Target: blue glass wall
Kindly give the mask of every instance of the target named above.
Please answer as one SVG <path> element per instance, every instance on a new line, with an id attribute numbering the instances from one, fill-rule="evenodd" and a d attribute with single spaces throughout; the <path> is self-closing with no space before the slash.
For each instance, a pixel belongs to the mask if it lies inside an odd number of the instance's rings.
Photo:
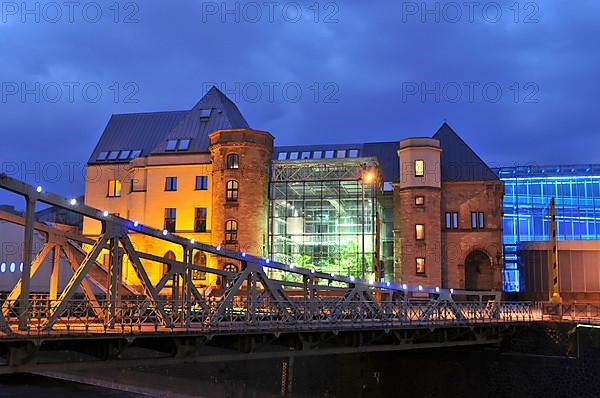
<path id="1" fill-rule="evenodd" d="M 600 239 L 600 165 L 560 165 L 558 166 L 537 166 L 509 167 L 494 169 L 505 185 L 503 232 L 505 266 L 503 282 L 505 291 L 519 291 L 527 288 L 520 284 L 517 251 L 519 242 L 546 240 L 550 239 L 549 204 L 552 197 L 556 197 L 558 240 L 593 240 Z"/>

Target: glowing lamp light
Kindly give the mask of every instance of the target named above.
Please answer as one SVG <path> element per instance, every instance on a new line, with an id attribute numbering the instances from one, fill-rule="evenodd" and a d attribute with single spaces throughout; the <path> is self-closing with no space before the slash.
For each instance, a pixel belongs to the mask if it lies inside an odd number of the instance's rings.
<path id="1" fill-rule="evenodd" d="M 314 274 L 315 272 L 314 268 L 312 271 L 311 269 L 311 273 Z"/>
<path id="2" fill-rule="evenodd" d="M 332 273 L 329 275 L 333 278 L 336 276 L 334 275 L 336 274 Z"/>
<path id="3" fill-rule="evenodd" d="M 20 263 L 20 268 L 19 266 L 20 272 L 23 272 L 23 263 Z"/>
<path id="4" fill-rule="evenodd" d="M 436 293 L 439 293 L 440 289 L 441 288 L 437 287 L 435 289 Z"/>
<path id="5" fill-rule="evenodd" d="M 10 272 L 13 273 L 14 273 L 16 268 L 16 265 L 13 261 L 10 265 Z"/>
<path id="6" fill-rule="evenodd" d="M 290 269 L 294 269 L 295 267 L 293 264 L 289 266 Z"/>
<path id="7" fill-rule="evenodd" d="M 190 242 L 192 245 L 195 244 L 195 239 L 191 239 Z"/>
<path id="8" fill-rule="evenodd" d="M 219 244 L 216 248 L 217 251 L 220 251 L 221 250 L 221 246 Z"/>
<path id="9" fill-rule="evenodd" d="M 103 213 L 104 218 L 105 217 L 108 217 L 109 213 L 109 212 L 105 210 Z"/>
<path id="10" fill-rule="evenodd" d="M 70 200 L 70 204 L 73 206 L 77 205 L 77 200 L 73 198 L 73 199 Z"/>
<path id="11" fill-rule="evenodd" d="M 162 233 L 163 235 L 164 236 L 168 235 L 168 232 L 165 228 L 165 231 L 164 229 Z"/>
<path id="12" fill-rule="evenodd" d="M 39 193 L 41 193 L 43 190 L 42 186 L 37 186 L 36 191 Z"/>
<path id="13" fill-rule="evenodd" d="M 405 284 L 402 285 L 403 290 L 407 290 L 407 285 Z"/>
<path id="14" fill-rule="evenodd" d="M 243 256 L 245 259 L 246 255 L 246 252 L 243 252 L 242 254 L 242 258 Z"/>
<path id="15" fill-rule="evenodd" d="M 353 283 L 355 281 L 355 277 L 353 276 L 351 276 L 350 279 Z"/>
<path id="16" fill-rule="evenodd" d="M 138 227 L 139 226 L 139 222 L 137 221 L 135 221 L 133 225 L 135 226 L 133 227 Z"/>
<path id="17" fill-rule="evenodd" d="M 420 291 L 424 290 L 423 289 L 423 288 L 420 284 L 418 287 L 419 292 Z"/>
<path id="18" fill-rule="evenodd" d="M 453 294 L 454 293 L 454 289 L 450 289 L 450 293 Z"/>
<path id="19" fill-rule="evenodd" d="M 363 180 L 365 183 L 369 183 L 373 182 L 375 178 L 375 174 L 372 172 L 365 172 L 367 173 L 363 174 Z"/>
<path id="20" fill-rule="evenodd" d="M 270 259 L 268 258 L 266 259 L 265 260 L 266 264 L 269 264 L 270 263 Z"/>
<path id="21" fill-rule="evenodd" d="M 390 282 L 386 282 L 386 286 L 389 287 L 390 287 Z"/>

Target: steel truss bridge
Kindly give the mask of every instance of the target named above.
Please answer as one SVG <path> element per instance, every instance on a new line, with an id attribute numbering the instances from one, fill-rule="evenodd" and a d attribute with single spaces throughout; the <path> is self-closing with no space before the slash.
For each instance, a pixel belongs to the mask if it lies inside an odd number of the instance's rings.
<path id="1" fill-rule="evenodd" d="M 24 217 L 0 212 L 0 219 L 23 227 L 23 269 L 20 278 L 7 296 L 0 300 L 0 366 L 0 373 L 70 366 L 119 366 L 148 360 L 155 364 L 181 360 L 200 361 L 394 350 L 429 347 L 487 344 L 497 343 L 512 328 L 541 319 L 538 308 L 531 303 L 501 302 L 499 292 L 478 292 L 360 280 L 306 269 L 200 243 L 92 208 L 0 174 L 0 188 L 22 196 L 27 204 Z M 64 231 L 35 221 L 36 203 L 42 203 L 70 211 L 102 223 L 102 235 L 92 238 Z M 135 247 L 132 238 L 136 233 L 183 248 L 183 261 L 164 259 L 161 254 L 143 251 Z M 192 259 L 197 251 L 238 261 L 241 265 L 239 273 L 192 264 Z M 206 298 L 194 284 L 191 276 L 194 270 L 215 275 L 223 280 L 223 288 Z M 51 254 L 52 266 L 47 295 L 31 293 L 31 279 Z M 123 261 L 126 257 L 139 279 L 139 286 L 131 287 L 122 282 Z M 65 258 L 72 271 L 72 277 L 63 289 L 59 291 L 60 256 Z M 158 283 L 152 283 L 147 269 L 169 265 Z M 41 250 L 34 252 L 34 232 L 45 236 Z M 105 266 L 96 260 L 103 250 L 109 250 L 109 264 Z"/>

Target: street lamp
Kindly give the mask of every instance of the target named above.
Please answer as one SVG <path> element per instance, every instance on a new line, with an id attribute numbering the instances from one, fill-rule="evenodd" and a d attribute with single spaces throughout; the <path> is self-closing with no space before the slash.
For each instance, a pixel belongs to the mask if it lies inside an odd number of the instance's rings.
<path id="1" fill-rule="evenodd" d="M 361 253 L 362 251 L 361 272 L 362 278 L 364 281 L 366 272 L 365 249 L 365 184 L 371 184 L 375 182 L 377 175 L 376 176 L 375 166 L 371 164 L 364 163 L 360 165 L 360 171 L 359 169 L 361 184 L 362 199 L 361 206 L 362 210 L 361 221 L 362 226 L 361 228 L 362 232 L 361 236 L 362 242 L 362 246 Z"/>

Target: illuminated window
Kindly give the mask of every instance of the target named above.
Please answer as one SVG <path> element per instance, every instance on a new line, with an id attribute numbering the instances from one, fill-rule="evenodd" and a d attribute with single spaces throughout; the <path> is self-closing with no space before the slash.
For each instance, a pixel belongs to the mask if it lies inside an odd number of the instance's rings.
<path id="1" fill-rule="evenodd" d="M 110 197 L 120 197 L 121 195 L 121 191 L 122 185 L 120 181 L 118 180 L 109 180 L 108 183 L 108 191 L 107 196 Z"/>
<path id="2" fill-rule="evenodd" d="M 415 228 L 416 238 L 418 240 L 424 240 L 425 238 L 425 226 L 422 224 L 416 224 Z"/>
<path id="3" fill-rule="evenodd" d="M 347 153 L 349 153 L 348 157 L 353 158 L 357 158 L 359 155 L 359 150 L 357 149 L 352 149 Z"/>
<path id="4" fill-rule="evenodd" d="M 229 220 L 226 222 L 225 229 L 225 242 L 228 243 L 237 243 L 238 235 L 237 237 L 238 231 L 238 225 L 237 221 L 233 220 Z"/>
<path id="5" fill-rule="evenodd" d="M 207 190 L 208 188 L 208 176 L 197 176 L 196 179 L 196 190 Z"/>
<path id="6" fill-rule="evenodd" d="M 426 273 L 425 262 L 425 258 L 421 257 L 417 257 L 416 260 L 416 274 L 419 275 L 423 275 Z"/>
<path id="7" fill-rule="evenodd" d="M 206 256 L 203 252 L 200 251 L 196 252 L 193 258 L 193 264 L 198 266 L 202 266 L 205 267 L 206 265 Z M 192 273 L 192 279 L 195 280 L 206 280 L 206 273 L 202 271 L 198 270 L 193 270 Z"/>
<path id="8" fill-rule="evenodd" d="M 415 176 L 418 177 L 423 177 L 424 175 L 424 160 L 415 160 Z"/>
<path id="9" fill-rule="evenodd" d="M 484 229 L 485 227 L 485 216 L 483 212 L 473 212 L 472 211 L 471 216 L 472 229 Z"/>
<path id="10" fill-rule="evenodd" d="M 108 155 L 108 160 L 116 160 L 118 158 L 119 152 L 120 151 L 110 151 Z"/>
<path id="11" fill-rule="evenodd" d="M 227 182 L 226 189 L 226 200 L 229 201 L 236 201 L 238 200 L 238 196 L 239 186 L 238 182 L 234 180 L 231 180 Z"/>
<path id="12" fill-rule="evenodd" d="M 227 157 L 227 168 L 230 169 L 239 169 L 239 156 L 236 154 L 229 154 Z"/>
<path id="13" fill-rule="evenodd" d="M 425 201 L 425 200 L 424 196 L 416 196 L 415 199 L 415 205 L 419 206 L 423 206 Z"/>
<path id="14" fill-rule="evenodd" d="M 286 160 L 287 156 L 287 152 L 279 152 L 278 156 L 278 160 Z"/>
<path id="15" fill-rule="evenodd" d="M 229 263 L 225 265 L 224 264 L 223 270 L 229 272 L 235 273 L 239 272 L 239 270 L 238 266 L 234 264 Z"/>
<path id="16" fill-rule="evenodd" d="M 313 159 L 321 159 L 322 157 L 322 151 L 314 151 L 313 154 Z"/>
<path id="17" fill-rule="evenodd" d="M 302 159 L 310 159 L 311 155 L 311 152 L 307 151 L 303 152 L 302 151 L 301 158 Z"/>
<path id="18" fill-rule="evenodd" d="M 127 160 L 129 158 L 131 151 L 129 150 L 123 150 L 125 151 L 121 151 L 118 158 L 120 160 Z"/>
<path id="19" fill-rule="evenodd" d="M 164 227 L 164 229 L 170 232 L 175 232 L 176 230 L 176 209 L 174 208 L 165 208 Z"/>
<path id="20" fill-rule="evenodd" d="M 445 229 L 458 229 L 458 213 L 456 212 L 446 212 L 445 215 Z"/>
<path id="21" fill-rule="evenodd" d="M 177 191 L 177 177 L 166 177 L 165 184 L 165 191 Z"/>
<path id="22" fill-rule="evenodd" d="M 102 161 L 106 160 L 109 152 L 103 151 L 98 154 L 97 160 Z"/>
<path id="23" fill-rule="evenodd" d="M 325 158 L 333 158 L 334 156 L 334 151 L 332 150 L 328 150 L 326 151 L 325 152 Z"/>
<path id="24" fill-rule="evenodd" d="M 346 150 L 338 150 L 336 156 L 338 158 L 345 158 L 346 156 Z"/>
<path id="25" fill-rule="evenodd" d="M 207 230 L 207 209 L 205 208 L 196 208 L 195 211 L 195 216 L 194 231 L 197 232 L 206 232 Z"/>
<path id="26" fill-rule="evenodd" d="M 299 153 L 297 152 L 290 152 L 289 156 L 289 160 L 297 160 L 299 155 Z"/>

